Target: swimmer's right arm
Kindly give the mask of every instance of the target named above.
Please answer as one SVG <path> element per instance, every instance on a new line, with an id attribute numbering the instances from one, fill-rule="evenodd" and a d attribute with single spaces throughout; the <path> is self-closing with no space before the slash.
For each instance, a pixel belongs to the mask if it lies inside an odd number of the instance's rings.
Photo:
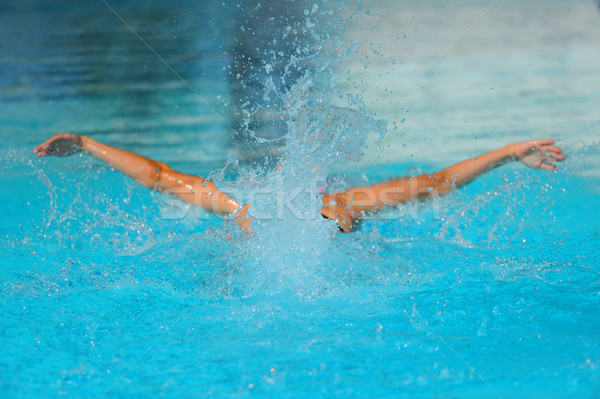
<path id="1" fill-rule="evenodd" d="M 33 152 L 38 156 L 67 156 L 80 151 L 87 152 L 127 175 L 146 187 L 173 195 L 189 203 L 200 206 L 207 210 L 218 214 L 229 215 L 236 213 L 236 223 L 241 226 L 243 230 L 247 230 L 250 224 L 250 219 L 247 215 L 248 205 L 244 207 L 218 189 L 214 183 L 198 176 L 183 173 L 173 170 L 170 166 L 132 152 L 104 144 L 89 137 L 70 133 L 59 133 L 34 148 Z"/>
<path id="2" fill-rule="evenodd" d="M 70 133 L 59 133 L 54 135 L 46 141 L 34 148 L 33 152 L 39 157 L 46 156 L 67 156 L 80 151 L 85 151 L 105 162 L 111 166 L 129 176 L 146 187 L 153 189 L 160 181 L 160 177 L 161 171 L 172 170 L 169 166 L 165 164 L 142 156 L 129 151 L 110 146 L 99 142 L 89 137 Z"/>

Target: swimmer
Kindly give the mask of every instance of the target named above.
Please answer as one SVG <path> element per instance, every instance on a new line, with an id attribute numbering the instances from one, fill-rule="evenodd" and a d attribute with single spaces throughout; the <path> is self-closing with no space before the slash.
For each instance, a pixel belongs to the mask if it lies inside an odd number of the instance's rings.
<path id="1" fill-rule="evenodd" d="M 483 173 L 502 164 L 516 160 L 520 161 L 528 167 L 553 171 L 557 169 L 554 163 L 565 159 L 561 148 L 554 145 L 554 139 L 540 139 L 511 144 L 487 153 L 465 160 L 434 173 L 389 180 L 372 185 L 351 188 L 342 192 L 323 194 L 321 213 L 325 218 L 335 220 L 340 230 L 347 233 L 357 230 L 364 215 L 376 212 L 385 207 L 395 206 L 430 196 L 440 196 L 467 184 Z M 131 152 L 101 143 L 89 137 L 68 133 L 58 133 L 43 143 L 34 148 L 33 152 L 38 156 L 67 156 L 80 151 L 86 152 L 98 158 L 148 188 L 169 194 L 216 214 L 229 215 L 244 232 L 249 233 L 252 219 L 248 214 L 249 204 L 242 205 L 218 189 L 213 182 L 201 177 L 176 171 L 167 165 Z"/>

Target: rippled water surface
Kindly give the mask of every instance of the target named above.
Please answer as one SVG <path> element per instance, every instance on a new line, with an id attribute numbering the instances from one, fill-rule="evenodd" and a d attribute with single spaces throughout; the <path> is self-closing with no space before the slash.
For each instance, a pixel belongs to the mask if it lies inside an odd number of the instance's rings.
<path id="1" fill-rule="evenodd" d="M 0 4 L 0 183 L 0 256 L 0 396 L 5 397 L 239 397 L 594 398 L 600 396 L 600 275 L 599 93 L 600 15 L 595 2 L 442 2 L 356 3 L 248 1 L 237 4 L 218 2 L 39 2 L 30 0 Z M 317 189 L 325 183 L 330 190 L 431 170 L 510 142 L 547 135 L 555 137 L 568 155 L 558 173 L 544 173 L 513 164 L 501 166 L 465 188 L 441 199 L 410 204 L 369 218 L 355 234 L 337 234 L 335 224 L 320 217 Z M 231 223 L 145 189 L 88 155 L 39 159 L 30 153 L 33 146 L 57 131 L 73 131 L 165 162 L 178 170 L 210 177 L 235 198 L 253 205 L 255 235 L 242 238 Z"/>

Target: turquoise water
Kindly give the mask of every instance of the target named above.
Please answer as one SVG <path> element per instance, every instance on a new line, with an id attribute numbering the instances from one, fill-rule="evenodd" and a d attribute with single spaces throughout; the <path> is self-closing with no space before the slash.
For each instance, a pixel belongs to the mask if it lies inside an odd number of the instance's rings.
<path id="1" fill-rule="evenodd" d="M 458 44 L 450 47 L 489 7 L 476 3 L 419 5 L 408 1 L 398 9 L 386 3 L 356 5 L 248 3 L 233 6 L 222 2 L 169 4 L 158 1 L 129 4 L 107 2 L 173 70 L 164 64 L 103 2 L 4 2 L 0 9 L 0 106 L 1 256 L 0 392 L 2 397 L 292 397 L 595 398 L 600 394 L 599 243 L 598 104 L 598 11 L 593 1 L 543 8 L 541 2 L 496 4 Z M 430 170 L 509 142 L 547 134 L 557 138 L 569 157 L 552 175 L 507 164 L 448 197 L 390 210 L 368 220 L 356 234 L 338 235 L 333 224 L 316 215 L 316 188 L 328 178 L 335 188 Z M 253 203 L 256 236 L 223 240 L 234 229 L 222 220 L 150 192 L 88 156 L 37 159 L 29 151 L 51 132 L 73 131 L 156 158 L 186 172 L 209 175 L 236 198 Z"/>

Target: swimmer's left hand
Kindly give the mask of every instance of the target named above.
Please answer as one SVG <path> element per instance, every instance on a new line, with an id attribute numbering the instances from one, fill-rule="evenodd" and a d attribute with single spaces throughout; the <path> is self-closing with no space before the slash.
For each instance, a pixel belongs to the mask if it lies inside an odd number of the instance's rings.
<path id="1" fill-rule="evenodd" d="M 511 150 L 514 156 L 520 160 L 524 164 L 529 167 L 538 169 L 543 169 L 556 172 L 557 168 L 554 162 L 564 161 L 565 157 L 562 152 L 561 148 L 554 145 L 555 140 L 549 139 L 542 139 L 540 140 L 530 140 L 521 143 L 511 144 Z"/>

